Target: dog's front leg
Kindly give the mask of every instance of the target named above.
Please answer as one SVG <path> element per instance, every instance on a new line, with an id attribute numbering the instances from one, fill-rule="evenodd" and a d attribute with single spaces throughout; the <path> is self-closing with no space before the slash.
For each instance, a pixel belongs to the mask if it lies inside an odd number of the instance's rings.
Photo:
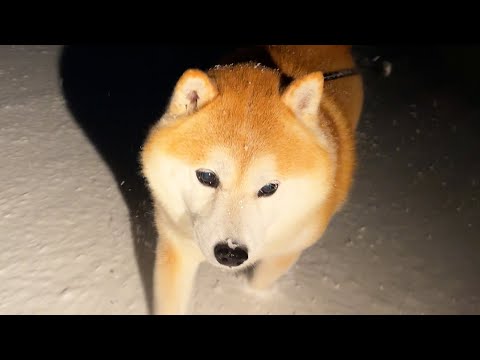
<path id="1" fill-rule="evenodd" d="M 268 288 L 272 286 L 274 282 L 288 271 L 293 264 L 297 261 L 301 254 L 301 252 L 296 252 L 290 254 L 281 256 L 262 259 L 259 264 L 255 268 L 250 284 L 253 288 L 259 290 L 263 290 Z"/>
<path id="2" fill-rule="evenodd" d="M 182 315 L 187 313 L 195 277 L 200 261 L 190 247 L 175 245 L 166 241 L 162 241 L 159 245 L 156 256 L 154 274 L 154 313 L 157 315 Z"/>

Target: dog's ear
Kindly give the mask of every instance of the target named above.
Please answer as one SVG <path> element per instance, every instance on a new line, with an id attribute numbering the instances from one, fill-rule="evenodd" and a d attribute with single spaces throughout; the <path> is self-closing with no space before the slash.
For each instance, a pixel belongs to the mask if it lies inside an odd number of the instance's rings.
<path id="1" fill-rule="evenodd" d="M 176 83 L 168 108 L 168 113 L 173 116 L 180 116 L 190 114 L 201 108 L 214 99 L 218 94 L 217 88 L 213 80 L 203 71 L 196 69 L 190 69 L 185 71 Z"/>
<path id="2" fill-rule="evenodd" d="M 316 119 L 319 111 L 319 108 L 323 92 L 324 78 L 322 72 L 314 72 L 295 80 L 285 89 L 282 95 L 282 100 L 293 112 L 298 118 L 304 121 L 307 121 L 311 119 Z"/>

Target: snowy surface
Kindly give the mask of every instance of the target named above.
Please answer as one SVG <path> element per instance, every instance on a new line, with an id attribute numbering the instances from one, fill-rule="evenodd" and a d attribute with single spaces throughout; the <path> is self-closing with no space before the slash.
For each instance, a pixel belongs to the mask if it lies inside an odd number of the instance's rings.
<path id="1" fill-rule="evenodd" d="M 479 216 L 480 186 L 477 137 L 470 126 L 479 119 L 479 110 L 443 88 L 435 92 L 426 82 L 412 85 L 402 73 L 401 65 L 394 62 L 392 75 L 387 79 L 375 78 L 367 83 L 367 103 L 358 136 L 360 162 L 352 195 L 343 212 L 336 216 L 322 240 L 302 256 L 300 260 L 272 291 L 261 296 L 244 290 L 244 278 L 221 272 L 205 264 L 199 271 L 192 301 L 192 312 L 196 314 L 480 314 L 480 241 Z M 107 165 L 78 126 L 65 104 L 58 73 L 59 46 L 0 46 L 0 185 L 0 314 L 147 314 L 147 306 L 133 246 L 129 212 L 117 182 Z"/>

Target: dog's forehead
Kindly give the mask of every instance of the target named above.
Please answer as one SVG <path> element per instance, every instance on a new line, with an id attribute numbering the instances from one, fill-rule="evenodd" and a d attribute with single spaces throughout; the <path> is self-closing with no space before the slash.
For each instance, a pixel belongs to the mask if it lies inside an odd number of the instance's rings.
<path id="1" fill-rule="evenodd" d="M 219 175 L 223 184 L 227 186 L 239 187 L 262 184 L 274 180 L 279 176 L 277 168 L 277 158 L 272 154 L 258 154 L 255 156 L 249 156 L 247 160 L 237 152 L 231 151 L 231 149 L 221 146 L 217 146 L 210 151 L 204 161 L 205 166 L 214 171 Z"/>
<path id="2" fill-rule="evenodd" d="M 304 129 L 302 125 L 286 110 L 278 107 L 275 111 L 256 109 L 249 112 L 235 111 L 228 112 L 220 118 L 215 115 L 205 113 L 205 119 L 196 126 L 200 138 L 196 141 L 198 153 L 204 158 L 209 157 L 213 149 L 220 149 L 236 164 L 241 172 L 246 172 L 255 169 L 272 172 L 273 167 L 278 174 L 286 176 L 308 172 L 326 160 L 327 154 L 321 147 L 318 141 L 312 133 Z M 223 113 L 223 109 L 218 111 Z"/>
<path id="3" fill-rule="evenodd" d="M 186 120 L 180 125 L 164 130 L 156 143 L 162 148 L 162 152 L 198 167 L 208 166 L 209 162 L 214 161 L 220 166 L 225 168 L 232 164 L 243 173 L 252 168 L 272 168 L 274 165 L 265 165 L 266 159 L 275 164 L 276 172 L 284 176 L 308 172 L 325 162 L 327 155 L 320 147 L 317 140 L 309 132 L 304 130 L 297 120 L 283 108 L 275 111 L 253 111 L 247 116 L 244 111 L 228 111 L 228 108 L 221 106 L 214 108 L 219 104 L 211 103 L 211 109 L 206 109 Z"/>

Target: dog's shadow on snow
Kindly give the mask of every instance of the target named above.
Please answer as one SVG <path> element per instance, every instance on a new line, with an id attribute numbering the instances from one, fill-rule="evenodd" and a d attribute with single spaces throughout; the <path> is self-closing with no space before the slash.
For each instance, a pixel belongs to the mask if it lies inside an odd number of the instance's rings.
<path id="1" fill-rule="evenodd" d="M 141 175 L 138 159 L 140 149 L 149 129 L 160 116 L 164 109 L 176 81 L 183 71 L 190 67 L 204 68 L 215 62 L 229 48 L 181 47 L 153 46 L 65 46 L 59 61 L 59 69 L 64 94 L 68 107 L 76 120 L 111 170 L 130 212 L 132 239 L 139 271 L 142 279 L 145 297 L 150 314 L 152 310 L 152 277 L 156 238 L 150 194 Z M 96 224 L 92 224 L 93 232 Z"/>

